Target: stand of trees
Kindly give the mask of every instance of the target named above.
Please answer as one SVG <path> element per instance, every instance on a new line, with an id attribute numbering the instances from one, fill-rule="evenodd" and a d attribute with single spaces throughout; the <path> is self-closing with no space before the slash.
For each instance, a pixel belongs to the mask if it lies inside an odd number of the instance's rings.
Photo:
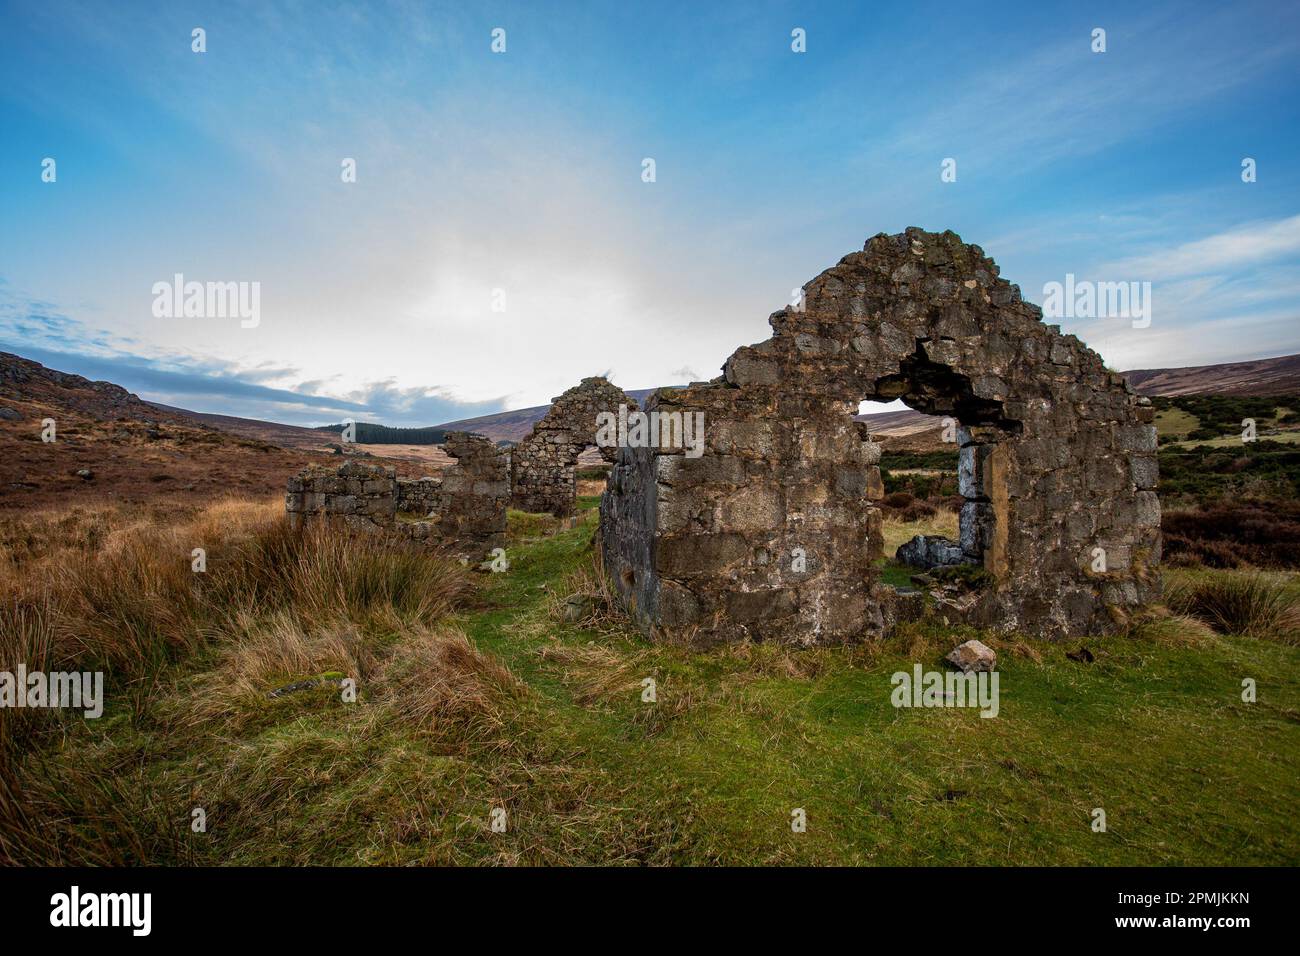
<path id="1" fill-rule="evenodd" d="M 404 427 L 393 427 L 377 424 L 358 422 L 355 426 L 355 442 L 362 444 L 396 444 L 421 445 L 442 444 L 445 440 L 446 430 L 433 427 L 410 428 Z M 344 423 L 320 426 L 318 430 L 327 431 L 341 436 L 345 427 Z"/>

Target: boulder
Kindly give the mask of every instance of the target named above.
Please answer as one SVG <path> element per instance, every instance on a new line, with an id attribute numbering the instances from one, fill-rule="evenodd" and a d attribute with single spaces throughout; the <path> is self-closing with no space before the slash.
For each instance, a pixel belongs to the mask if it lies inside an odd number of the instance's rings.
<path id="1" fill-rule="evenodd" d="M 918 535 L 896 550 L 896 559 L 901 562 L 924 570 L 967 563 L 971 560 L 964 552 L 961 544 L 945 537 Z"/>
<path id="2" fill-rule="evenodd" d="M 945 657 L 945 661 L 966 673 L 977 672 L 990 672 L 994 670 L 996 665 L 996 655 L 994 651 L 978 640 L 972 639 L 958 646 Z"/>

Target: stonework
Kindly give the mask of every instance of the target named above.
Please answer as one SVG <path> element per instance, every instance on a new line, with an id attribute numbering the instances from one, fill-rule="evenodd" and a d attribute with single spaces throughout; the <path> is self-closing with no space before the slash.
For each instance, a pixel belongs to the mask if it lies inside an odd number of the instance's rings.
<path id="1" fill-rule="evenodd" d="M 1076 338 L 1042 323 L 1041 309 L 1025 302 L 992 260 L 951 232 L 936 234 L 913 228 L 899 235 L 880 235 L 805 286 L 803 304 L 771 315 L 772 338 L 736 351 L 713 382 L 657 391 L 646 410 L 705 413 L 705 452 L 694 460 L 673 449 L 621 449 L 601 505 L 604 562 L 631 615 L 646 629 L 708 641 L 753 639 L 815 644 L 875 637 L 906 613 L 897 592 L 879 583 L 875 560 L 882 555 L 880 449 L 853 416 L 861 400 L 901 400 L 919 412 L 954 418 L 959 449 L 960 539 L 949 547 L 985 570 L 980 591 L 960 605 L 969 624 L 1054 638 L 1109 630 L 1159 595 L 1160 517 L 1153 408 Z"/>
<path id="2" fill-rule="evenodd" d="M 511 506 L 519 510 L 567 517 L 576 511 L 575 465 L 584 448 L 595 445 L 596 416 L 603 411 L 618 415 L 620 404 L 634 411 L 638 403 L 603 377 L 590 377 L 553 400 L 549 411 L 528 436 L 513 449 L 511 459 Z M 611 447 L 597 447 L 606 461 L 614 461 L 618 449 Z"/>
<path id="3" fill-rule="evenodd" d="M 335 469 L 310 467 L 288 481 L 286 507 L 291 526 L 298 527 L 308 520 L 321 521 L 336 527 L 368 533 L 387 533 L 464 553 L 476 558 L 504 544 L 508 495 L 508 457 L 482 436 L 461 432 L 449 432 L 442 449 L 457 461 L 437 477 L 399 479 L 394 468 L 352 460 Z"/>

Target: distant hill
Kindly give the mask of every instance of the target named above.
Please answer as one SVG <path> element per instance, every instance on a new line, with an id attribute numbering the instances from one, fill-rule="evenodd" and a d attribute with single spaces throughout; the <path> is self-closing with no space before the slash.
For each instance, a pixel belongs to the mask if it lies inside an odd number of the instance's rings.
<path id="1" fill-rule="evenodd" d="M 873 434 L 889 439 L 886 444 L 900 443 L 913 450 L 923 450 L 939 443 L 939 420 L 908 409 L 855 416 L 858 420 L 868 422 Z M 550 406 L 543 405 L 446 423 L 436 427 L 442 430 L 464 430 L 478 433 L 497 441 L 517 442 L 527 437 L 536 423 L 544 417 Z M 628 390 L 627 394 L 641 403 L 657 389 Z"/>
<path id="2" fill-rule="evenodd" d="M 50 369 L 16 355 L 0 352 L 0 398 L 19 403 L 1 410 L 8 430 L 30 438 L 31 423 L 20 425 L 18 420 L 60 411 L 65 419 L 59 426 L 117 420 L 138 424 L 151 434 L 169 425 L 196 426 L 208 434 L 223 433 L 243 440 L 240 449 L 272 447 L 316 454 L 329 452 L 337 425 L 312 428 L 190 411 L 143 400 L 116 385 Z M 1141 369 L 1124 373 L 1137 391 L 1152 396 L 1208 395 L 1230 397 L 1264 396 L 1300 392 L 1300 354 L 1242 362 L 1171 369 Z M 471 430 L 496 441 L 518 442 L 526 436 L 551 406 L 542 405 L 415 429 L 395 429 L 382 425 L 368 426 L 382 442 L 403 441 L 403 445 L 369 445 L 369 451 L 401 461 L 440 467 L 446 462 L 438 447 L 423 444 L 448 430 Z M 873 435 L 891 451 L 922 453 L 943 447 L 939 440 L 940 420 L 906 409 L 858 416 L 858 420 L 867 422 Z M 640 389 L 627 392 L 641 404 L 655 389 Z M 20 471 L 19 463 L 31 467 L 34 460 L 20 454 L 8 471 Z M 358 434 L 359 451 L 365 451 L 364 437 Z M 75 430 L 68 435 L 74 447 L 77 441 Z"/>
<path id="3" fill-rule="evenodd" d="M 1248 396 L 1269 395 L 1300 391 L 1300 354 L 1243 362 L 1172 369 L 1143 369 L 1123 373 L 1139 393 L 1151 396 L 1169 396 L 1198 394 Z M 920 452 L 941 448 L 939 419 L 906 409 L 898 411 L 857 415 L 857 419 L 868 423 L 872 433 L 889 449 Z M 550 406 L 543 405 L 442 424 L 437 428 L 474 431 L 498 441 L 520 442 L 546 413 Z M 656 389 L 644 389 L 627 392 L 640 403 Z"/>
<path id="4" fill-rule="evenodd" d="M 39 363 L 11 353 L 0 352 L 0 397 L 44 405 L 52 410 L 94 415 L 99 420 L 171 418 L 170 409 L 159 415 L 160 406 L 154 406 L 118 385 L 104 381 L 91 381 L 82 376 L 50 369 Z"/>
<path id="5" fill-rule="evenodd" d="M 285 479 L 313 460 L 333 460 L 287 444 L 283 426 L 213 416 L 215 422 L 182 410 L 151 404 L 117 385 L 51 369 L 9 353 L 0 353 L 0 515 L 8 509 L 32 510 L 68 503 L 142 504 L 163 497 L 177 504 L 193 504 L 233 495 L 272 497 L 283 492 Z M 53 421 L 52 442 L 42 440 L 48 421 Z M 228 426 L 243 421 L 242 431 Z M 325 444 L 315 432 L 318 448 Z"/>
<path id="6" fill-rule="evenodd" d="M 1223 364 L 1167 369 L 1141 369 L 1123 373 L 1137 392 L 1149 396 L 1209 395 L 1266 396 L 1300 391 L 1300 354 Z"/>
<path id="7" fill-rule="evenodd" d="M 333 438 L 318 429 L 260 420 L 192 411 L 159 403 L 149 402 L 149 406 L 168 414 L 181 416 L 243 438 L 275 444 L 285 448 L 298 448 L 318 451 L 327 449 Z"/>
<path id="8" fill-rule="evenodd" d="M 536 423 L 542 419 L 550 408 L 548 404 L 440 424 L 435 427 L 444 431 L 460 430 L 475 432 L 496 441 L 520 442 L 527 437 Z M 657 389 L 640 389 L 625 392 L 639 403 L 644 403 L 645 399 Z"/>
<path id="9" fill-rule="evenodd" d="M 331 453 L 329 432 L 243 418 L 198 413 L 146 401 L 115 384 L 55 370 L 11 353 L 0 352 L 0 518 L 10 509 L 33 510 L 75 502 L 123 505 L 168 501 L 185 507 L 231 496 L 273 499 L 283 494 L 286 479 L 310 463 L 333 465 L 343 459 Z M 417 476 L 438 471 L 446 459 L 439 448 L 419 449 L 421 455 L 406 453 L 398 446 L 372 446 L 373 462 L 394 465 L 400 474 Z M 43 441 L 48 421 L 53 421 L 52 441 Z"/>

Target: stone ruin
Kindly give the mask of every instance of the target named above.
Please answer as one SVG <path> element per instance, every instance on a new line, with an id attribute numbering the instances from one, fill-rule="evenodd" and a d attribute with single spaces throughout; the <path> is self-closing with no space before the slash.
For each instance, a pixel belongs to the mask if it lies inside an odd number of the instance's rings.
<path id="1" fill-rule="evenodd" d="M 509 490 L 508 457 L 485 437 L 465 432 L 448 432 L 442 449 L 456 461 L 439 476 L 414 479 L 397 478 L 395 468 L 352 460 L 333 470 L 313 465 L 288 481 L 285 509 L 294 528 L 311 519 L 355 531 L 393 534 L 433 546 L 442 546 L 478 559 L 495 547 L 504 547 Z"/>
<path id="2" fill-rule="evenodd" d="M 576 509 L 575 465 L 585 448 L 595 445 L 596 419 L 599 413 L 608 411 L 618 416 L 620 404 L 634 411 L 638 403 L 603 377 L 589 377 L 552 400 L 551 407 L 529 435 L 511 451 L 511 506 L 519 510 L 565 517 L 573 515 Z M 616 459 L 617 447 L 597 447 L 605 461 L 612 462 Z"/>
<path id="3" fill-rule="evenodd" d="M 646 411 L 705 413 L 705 454 L 692 459 L 679 448 L 621 448 L 600 506 L 604 566 L 632 617 L 649 633 L 676 634 L 700 641 L 775 640 L 807 645 L 879 636 L 903 615 L 901 593 L 878 582 L 882 535 L 880 448 L 854 416 L 861 401 L 902 399 L 911 409 L 955 419 L 961 496 L 960 540 L 945 547 L 983 568 L 983 585 L 944 612 L 970 624 L 1052 638 L 1111 630 L 1159 594 L 1160 531 L 1154 409 L 1076 338 L 1042 323 L 1041 309 L 1026 302 L 981 249 L 948 232 L 939 235 L 912 228 L 899 235 L 878 235 L 806 285 L 801 303 L 771 315 L 772 338 L 735 351 L 714 381 L 653 393 Z"/>

